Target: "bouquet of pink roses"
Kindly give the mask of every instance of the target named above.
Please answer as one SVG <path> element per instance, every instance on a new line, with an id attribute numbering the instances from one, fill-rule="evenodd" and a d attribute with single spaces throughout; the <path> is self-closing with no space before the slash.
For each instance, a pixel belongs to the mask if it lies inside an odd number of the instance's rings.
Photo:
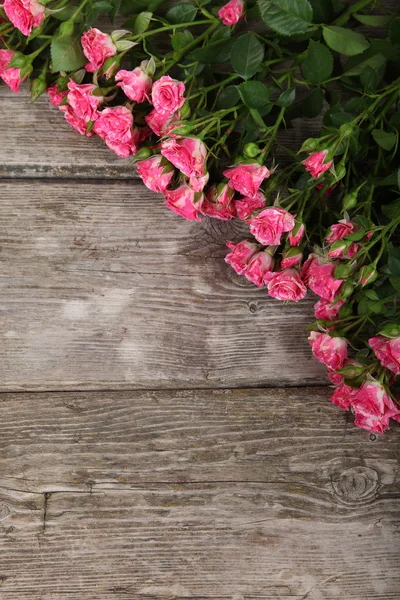
<path id="1" fill-rule="evenodd" d="M 99 136 L 120 158 L 132 157 L 145 186 L 163 195 L 167 207 L 184 218 L 198 221 L 204 216 L 223 220 L 240 219 L 249 227 L 246 239 L 231 241 L 225 262 L 275 299 L 298 302 L 311 290 L 318 297 L 308 339 L 315 357 L 325 365 L 334 387 L 331 402 L 355 413 L 355 424 L 371 432 L 383 433 L 392 419 L 400 421 L 400 407 L 395 397 L 400 373 L 400 323 L 397 300 L 400 289 L 400 167 L 399 137 L 400 125 L 400 16 L 389 11 L 373 9 L 372 0 L 358 0 L 346 8 L 330 0 L 247 0 L 178 2 L 172 7 L 162 0 L 85 0 L 76 3 L 65 0 L 5 0 L 0 9 L 0 78 L 16 93 L 23 80 L 29 80 L 33 101 L 45 92 L 81 136 Z M 306 139 L 297 152 L 285 146 L 282 131 L 289 131 L 298 118 L 317 119 L 321 127 L 320 136 Z M 102 13 L 125 20 L 121 28 L 106 33 L 93 26 Z M 380 35 L 369 40 L 359 31 L 361 24 L 376 28 Z"/>

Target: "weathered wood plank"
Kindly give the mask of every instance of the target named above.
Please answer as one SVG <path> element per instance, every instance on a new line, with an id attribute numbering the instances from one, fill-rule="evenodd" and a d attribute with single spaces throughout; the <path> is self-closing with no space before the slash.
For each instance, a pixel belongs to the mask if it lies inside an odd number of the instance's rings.
<path id="1" fill-rule="evenodd" d="M 224 263 L 225 241 L 233 236 L 239 239 L 243 234 L 239 223 L 227 224 L 205 219 L 201 224 L 188 222 L 166 210 L 160 196 L 148 192 L 140 183 L 106 182 L 95 184 L 9 180 L 0 184 L 0 246 L 2 302 L 0 311 L 0 328 L 3 340 L 0 349 L 0 378 L 2 390 L 31 389 L 115 389 L 138 387 L 216 387 L 325 383 L 324 369 L 311 358 L 304 328 L 312 318 L 312 298 L 298 304 L 285 306 L 237 275 Z"/>
<path id="2" fill-rule="evenodd" d="M 346 414 L 328 403 L 326 389 L 279 390 L 161 391 L 157 392 L 8 394 L 0 395 L 0 580 L 2 600 L 65 600 L 76 597 L 87 600 L 118 599 L 202 599 L 361 600 L 398 600 L 399 577 L 398 528 L 400 524 L 398 464 L 398 425 L 378 440 L 363 431 L 346 427 Z"/>

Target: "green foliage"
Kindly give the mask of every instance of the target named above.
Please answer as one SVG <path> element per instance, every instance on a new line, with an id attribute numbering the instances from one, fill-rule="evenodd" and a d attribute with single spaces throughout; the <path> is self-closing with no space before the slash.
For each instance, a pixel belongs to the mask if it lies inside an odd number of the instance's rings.
<path id="1" fill-rule="evenodd" d="M 254 75 L 259 69 L 264 57 L 264 47 L 253 33 L 245 33 L 234 42 L 231 52 L 231 62 L 234 69 L 243 79 L 248 79 Z"/>
<path id="2" fill-rule="evenodd" d="M 301 67 L 303 75 L 305 80 L 312 84 L 320 84 L 327 80 L 331 76 L 333 69 L 333 56 L 327 47 L 320 43 L 310 40 L 306 59 L 302 62 Z"/>
<path id="3" fill-rule="evenodd" d="M 285 36 L 290 36 L 305 33 L 308 27 L 312 23 L 313 17 L 313 10 L 309 0 L 256 0 L 264 23 L 272 29 Z"/>
<path id="4" fill-rule="evenodd" d="M 197 8 L 193 4 L 187 3 L 181 3 L 173 7 L 167 12 L 166 17 L 169 22 L 175 24 L 184 23 L 188 23 L 193 22 L 195 18 L 197 13 Z"/>
<path id="5" fill-rule="evenodd" d="M 326 44 L 333 50 L 344 55 L 351 56 L 359 54 L 365 51 L 369 47 L 369 43 L 363 35 L 346 28 L 334 26 L 323 27 L 323 34 Z"/>
<path id="6" fill-rule="evenodd" d="M 70 37 L 53 37 L 51 44 L 51 53 L 52 71 L 55 72 L 63 71 L 68 72 L 76 70 L 82 67 L 87 61 L 87 60 L 83 53 L 80 41 L 80 35 L 75 34 Z"/>

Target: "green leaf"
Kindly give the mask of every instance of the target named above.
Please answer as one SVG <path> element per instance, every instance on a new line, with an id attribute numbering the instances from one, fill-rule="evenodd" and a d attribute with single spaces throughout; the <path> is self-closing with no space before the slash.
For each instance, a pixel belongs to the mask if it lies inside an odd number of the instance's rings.
<path id="1" fill-rule="evenodd" d="M 309 82 L 313 84 L 319 84 L 327 80 L 331 76 L 333 69 L 333 58 L 331 53 L 327 47 L 321 43 L 310 40 L 306 59 L 302 62 L 301 67 L 304 78 Z"/>
<path id="2" fill-rule="evenodd" d="M 344 74 L 347 76 L 356 76 L 360 75 L 367 66 L 377 69 L 385 65 L 386 61 L 386 57 L 382 54 L 378 53 L 371 56 L 360 62 L 351 68 L 348 68 L 348 64 L 344 68 Z"/>
<path id="3" fill-rule="evenodd" d="M 237 86 L 229 86 L 226 88 L 224 88 L 219 97 L 217 105 L 217 108 L 220 109 L 232 108 L 234 106 L 238 103 L 240 99 L 240 95 L 239 90 Z"/>
<path id="4" fill-rule="evenodd" d="M 169 22 L 173 24 L 185 23 L 189 23 L 195 20 L 198 8 L 192 4 L 186 3 L 181 3 L 173 7 L 166 13 L 166 17 Z"/>
<path id="5" fill-rule="evenodd" d="M 392 275 L 396 277 L 400 277 L 400 247 L 391 246 L 389 251 L 388 264 L 389 270 Z"/>
<path id="6" fill-rule="evenodd" d="M 400 44 L 400 18 L 396 18 L 391 24 L 390 29 L 390 41 L 394 44 Z"/>
<path id="7" fill-rule="evenodd" d="M 119 13 L 121 5 L 121 0 L 111 0 L 112 6 L 112 8 L 109 15 L 112 23 L 114 23 L 116 16 Z"/>
<path id="8" fill-rule="evenodd" d="M 141 12 L 137 17 L 134 25 L 133 32 L 135 35 L 143 33 L 147 30 L 150 24 L 153 14 L 152 12 Z"/>
<path id="9" fill-rule="evenodd" d="M 369 15 L 362 15 L 358 13 L 353 13 L 353 17 L 363 24 L 368 26 L 375 27 L 379 27 L 387 25 L 392 19 L 392 16 Z"/>
<path id="10" fill-rule="evenodd" d="M 332 26 L 323 26 L 323 34 L 325 41 L 330 48 L 335 51 L 348 56 L 351 56 L 359 54 L 365 51 L 370 45 L 364 36 L 354 31 L 342 27 Z"/>
<path id="11" fill-rule="evenodd" d="M 363 87 L 364 92 L 367 93 L 371 92 L 377 88 L 380 78 L 380 76 L 377 70 L 370 66 L 366 66 L 363 70 L 360 76 L 360 81 Z"/>
<path id="12" fill-rule="evenodd" d="M 291 89 L 288 89 L 283 92 L 276 101 L 276 105 L 287 108 L 292 105 L 295 99 L 296 93 L 295 87 Z"/>
<path id="13" fill-rule="evenodd" d="M 75 35 L 68 38 L 63 38 L 53 37 L 51 44 L 51 50 L 52 72 L 65 71 L 67 72 L 79 69 L 87 62 L 87 60 L 83 53 L 79 35 Z"/>
<path id="14" fill-rule="evenodd" d="M 171 43 L 174 50 L 180 50 L 191 43 L 194 39 L 192 34 L 188 29 L 183 31 L 179 31 L 171 36 Z"/>
<path id="15" fill-rule="evenodd" d="M 360 229 L 360 230 L 352 234 L 345 236 L 345 240 L 355 241 L 359 241 L 363 239 L 366 233 L 366 230 L 364 229 Z"/>
<path id="16" fill-rule="evenodd" d="M 244 104 L 250 108 L 258 109 L 259 110 L 269 104 L 269 91 L 266 85 L 261 82 L 257 81 L 246 81 L 238 86 L 237 88 L 244 103 Z"/>
<path id="17" fill-rule="evenodd" d="M 321 88 L 315 88 L 307 97 L 293 105 L 289 109 L 288 118 L 292 119 L 302 117 L 310 118 L 314 118 L 320 114 L 323 108 L 324 93 Z"/>
<path id="18" fill-rule="evenodd" d="M 265 24 L 282 35 L 289 36 L 304 33 L 312 22 L 313 18 L 313 10 L 309 0 L 257 0 L 261 16 Z"/>
<path id="19" fill-rule="evenodd" d="M 381 208 L 383 214 L 387 217 L 392 220 L 399 218 L 400 218 L 400 199 L 397 200 L 387 205 L 382 205 Z M 399 168 L 399 172 L 400 174 L 400 170 Z"/>
<path id="20" fill-rule="evenodd" d="M 189 57 L 191 60 L 205 64 L 212 64 L 223 63 L 228 61 L 231 53 L 231 49 L 233 41 L 232 39 L 224 39 L 211 43 L 206 46 L 197 49 L 190 53 Z"/>
<path id="21" fill-rule="evenodd" d="M 334 16 L 334 12 L 332 0 L 310 0 L 314 15 L 313 20 L 314 23 L 330 23 Z"/>
<path id="22" fill-rule="evenodd" d="M 377 144 L 385 150 L 389 151 L 393 148 L 396 143 L 397 137 L 394 133 L 390 133 L 383 130 L 373 129 L 372 131 L 372 135 Z"/>
<path id="23" fill-rule="evenodd" d="M 392 286 L 396 291 L 400 292 L 400 277 L 391 277 L 390 276 L 389 281 Z"/>
<path id="24" fill-rule="evenodd" d="M 233 44 L 231 54 L 231 62 L 234 69 L 243 79 L 249 79 L 256 73 L 262 62 L 264 57 L 264 47 L 253 33 L 245 33 L 238 38 Z"/>

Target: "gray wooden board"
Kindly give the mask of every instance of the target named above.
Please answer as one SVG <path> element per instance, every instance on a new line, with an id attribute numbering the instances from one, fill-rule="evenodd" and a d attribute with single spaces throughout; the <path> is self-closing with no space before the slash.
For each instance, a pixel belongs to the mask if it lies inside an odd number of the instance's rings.
<path id="1" fill-rule="evenodd" d="M 4 600 L 99 600 L 109 598 L 193 599 L 370 600 L 399 600 L 399 531 L 398 426 L 379 438 L 352 428 L 345 413 L 329 403 L 326 389 L 294 389 L 288 390 L 250 390 L 71 393 L 14 393 L 0 395 L 0 597 Z"/>
<path id="2" fill-rule="evenodd" d="M 3 180 L 0 184 L 0 282 L 1 288 L 0 327 L 2 343 L 0 347 L 0 381 L 3 390 L 32 389 L 115 389 L 138 387 L 217 387 L 325 383 L 324 369 L 312 357 L 307 341 L 306 327 L 312 318 L 313 297 L 298 304 L 286 305 L 269 297 L 265 289 L 259 289 L 231 269 L 224 261 L 226 239 L 241 239 L 246 231 L 240 222 L 227 223 L 206 219 L 201 223 L 187 221 L 165 209 L 161 196 L 149 192 L 141 183 L 108 181 L 87 183 L 28 180 Z"/>

